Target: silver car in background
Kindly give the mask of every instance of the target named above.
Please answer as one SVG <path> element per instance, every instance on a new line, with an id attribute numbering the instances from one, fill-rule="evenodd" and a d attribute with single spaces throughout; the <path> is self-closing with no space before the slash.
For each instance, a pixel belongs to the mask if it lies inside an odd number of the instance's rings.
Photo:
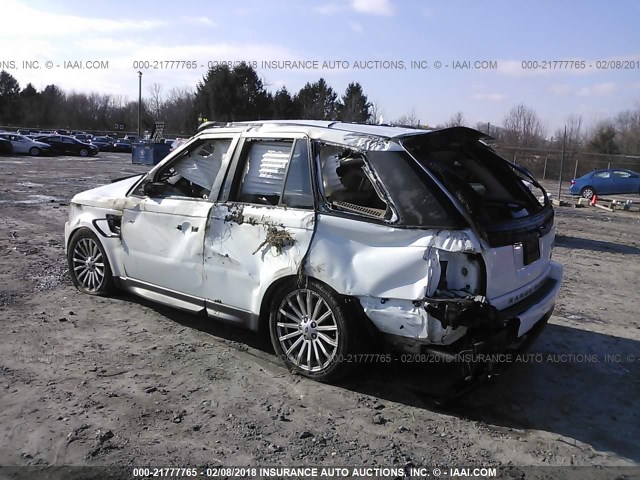
<path id="1" fill-rule="evenodd" d="M 23 135 L 3 132 L 5 133 L 0 133 L 0 137 L 11 142 L 13 148 L 13 152 L 16 153 L 29 154 L 33 156 L 38 156 L 42 154 L 46 154 L 51 153 L 52 150 L 50 145 L 42 142 L 36 141 Z"/>

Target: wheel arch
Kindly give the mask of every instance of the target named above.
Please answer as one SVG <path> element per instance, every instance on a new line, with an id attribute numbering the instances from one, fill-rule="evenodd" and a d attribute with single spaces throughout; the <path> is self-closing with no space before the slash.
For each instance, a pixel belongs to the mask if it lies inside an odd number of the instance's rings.
<path id="1" fill-rule="evenodd" d="M 67 239 L 65 243 L 65 255 L 69 254 L 68 250 L 69 246 L 75 237 L 83 230 L 87 230 L 93 233 L 98 239 L 103 248 L 108 259 L 113 277 L 117 277 L 121 276 L 123 272 L 122 267 L 122 256 L 113 243 L 115 240 L 119 246 L 120 244 L 120 238 L 115 238 L 105 237 L 103 233 L 98 230 L 90 219 L 81 219 L 68 227 Z"/>
<path id="2" fill-rule="evenodd" d="M 322 285 L 334 294 L 339 299 L 344 302 L 353 315 L 353 319 L 358 322 L 360 327 L 363 327 L 372 339 L 377 338 L 380 333 L 371 320 L 366 315 L 362 306 L 356 297 L 339 293 L 329 284 L 313 276 L 303 276 L 302 282 L 310 280 Z M 291 274 L 279 278 L 272 282 L 266 290 L 262 298 L 259 315 L 259 329 L 260 335 L 269 335 L 269 323 L 270 305 L 275 294 L 281 286 L 289 282 L 295 282 L 301 277 Z"/>
<path id="3" fill-rule="evenodd" d="M 76 240 L 84 234 L 86 238 L 94 237 L 98 244 L 98 247 L 102 252 L 106 258 L 105 260 L 103 280 L 100 285 L 100 289 L 93 291 L 86 291 L 87 285 L 82 285 L 82 292 L 102 296 L 107 296 L 114 291 L 116 277 L 113 272 L 111 259 L 107 248 L 101 238 L 101 235 L 93 229 L 85 225 L 80 225 L 69 233 L 65 247 L 66 253 L 66 259 L 72 281 L 77 288 L 80 289 L 79 283 L 81 282 L 72 271 L 73 266 L 72 257 L 74 254 L 70 248 Z"/>

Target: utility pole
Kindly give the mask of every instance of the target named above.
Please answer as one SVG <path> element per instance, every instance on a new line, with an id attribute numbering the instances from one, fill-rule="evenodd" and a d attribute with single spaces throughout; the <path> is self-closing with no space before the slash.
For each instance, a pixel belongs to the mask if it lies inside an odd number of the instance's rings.
<path id="1" fill-rule="evenodd" d="M 138 141 L 142 141 L 141 134 L 141 86 L 142 72 L 138 70 L 139 84 L 138 109 L 137 115 L 138 131 Z"/>
<path id="2" fill-rule="evenodd" d="M 566 148 L 567 127 L 565 124 L 564 131 L 563 146 L 560 167 L 559 183 L 558 190 L 558 205 L 559 205 L 561 193 L 562 183 L 562 179 L 563 167 L 565 158 Z"/>

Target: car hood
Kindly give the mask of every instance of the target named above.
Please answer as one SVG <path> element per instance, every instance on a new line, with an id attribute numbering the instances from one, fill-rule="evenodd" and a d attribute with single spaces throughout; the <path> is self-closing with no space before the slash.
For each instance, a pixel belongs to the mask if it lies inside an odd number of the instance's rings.
<path id="1" fill-rule="evenodd" d="M 139 180 L 144 175 L 136 175 L 112 183 L 79 193 L 72 198 L 71 202 L 75 204 L 112 209 L 121 210 L 124 206 L 126 200 L 126 196 L 128 192 Z"/>

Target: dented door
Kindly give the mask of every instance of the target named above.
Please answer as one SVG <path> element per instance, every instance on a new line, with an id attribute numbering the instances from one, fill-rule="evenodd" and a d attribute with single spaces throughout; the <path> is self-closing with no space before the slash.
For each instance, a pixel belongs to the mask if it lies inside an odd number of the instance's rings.
<path id="1" fill-rule="evenodd" d="M 301 262 L 309 246 L 313 230 L 314 211 L 231 203 L 220 203 L 213 207 L 204 246 L 204 288 L 209 313 L 235 321 L 243 322 L 259 313 L 260 303 L 265 291 L 275 280 L 288 275 L 296 275 Z"/>
<path id="2" fill-rule="evenodd" d="M 243 139 L 226 180 L 223 198 L 212 207 L 204 244 L 204 289 L 208 313 L 228 320 L 245 323 L 249 328 L 257 328 L 257 320 L 265 291 L 281 277 L 296 275 L 310 244 L 314 226 L 314 197 L 311 185 L 310 152 L 309 138 L 299 134 L 281 134 L 276 138 L 248 134 Z"/>

